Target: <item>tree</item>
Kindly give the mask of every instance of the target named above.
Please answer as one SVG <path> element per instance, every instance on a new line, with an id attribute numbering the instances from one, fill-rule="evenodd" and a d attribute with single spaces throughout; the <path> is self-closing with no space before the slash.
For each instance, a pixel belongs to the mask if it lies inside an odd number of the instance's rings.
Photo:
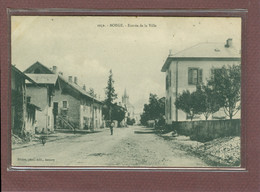
<path id="1" fill-rule="evenodd" d="M 108 109 L 107 113 L 109 114 L 105 115 L 106 116 L 107 116 L 109 120 L 113 120 L 111 119 L 112 115 L 111 117 L 112 111 L 112 105 L 115 99 L 117 99 L 117 94 L 115 93 L 114 84 L 112 69 L 111 69 L 109 73 L 109 77 L 107 83 L 107 87 L 105 88 L 105 92 L 106 96 L 105 103 L 107 105 Z"/>
<path id="2" fill-rule="evenodd" d="M 165 113 L 165 97 L 159 99 L 157 95 L 155 94 L 150 93 L 149 100 L 149 104 L 144 104 L 143 114 L 141 116 L 141 120 L 140 120 L 143 125 L 146 125 L 146 122 L 149 120 L 153 120 L 161 118 Z"/>
<path id="3" fill-rule="evenodd" d="M 113 103 L 112 110 L 112 119 L 118 121 L 118 125 L 120 126 L 120 124 L 125 117 L 126 109 L 122 107 L 117 105 L 117 103 L 115 103 L 114 105 Z"/>
<path id="4" fill-rule="evenodd" d="M 200 96 L 197 91 L 190 93 L 190 91 L 189 90 L 185 90 L 181 95 L 180 93 L 176 99 L 175 104 L 176 108 L 181 110 L 183 111 L 190 117 L 191 121 L 192 121 L 195 115 L 200 114 L 202 113 Z"/>
<path id="5" fill-rule="evenodd" d="M 199 102 L 200 106 L 199 108 L 200 112 L 204 115 L 206 120 L 208 119 L 210 115 L 218 111 L 220 108 L 221 107 L 219 103 L 218 102 L 217 96 L 215 95 L 213 90 L 208 86 L 210 85 L 199 84 L 201 85 L 197 85 L 197 89 L 196 91 L 199 98 Z"/>
<path id="6" fill-rule="evenodd" d="M 88 93 L 93 97 L 96 98 L 97 96 L 95 93 L 94 89 L 92 88 L 90 88 Z"/>
<path id="7" fill-rule="evenodd" d="M 240 66 L 236 65 L 231 65 L 233 66 L 224 66 L 220 69 L 216 70 L 215 71 L 208 82 L 208 84 L 212 89 L 214 93 L 215 94 L 219 105 L 224 108 L 224 112 L 231 120 L 236 113 L 241 110 L 240 96 L 241 98 L 241 70 Z"/>

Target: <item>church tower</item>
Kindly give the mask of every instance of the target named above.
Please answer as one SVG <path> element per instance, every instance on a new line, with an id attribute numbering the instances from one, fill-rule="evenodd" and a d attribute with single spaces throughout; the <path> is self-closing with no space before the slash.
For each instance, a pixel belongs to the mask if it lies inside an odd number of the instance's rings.
<path id="1" fill-rule="evenodd" d="M 122 97 L 122 104 L 127 105 L 129 104 L 129 96 L 127 95 L 126 88 L 124 91 L 124 95 Z"/>

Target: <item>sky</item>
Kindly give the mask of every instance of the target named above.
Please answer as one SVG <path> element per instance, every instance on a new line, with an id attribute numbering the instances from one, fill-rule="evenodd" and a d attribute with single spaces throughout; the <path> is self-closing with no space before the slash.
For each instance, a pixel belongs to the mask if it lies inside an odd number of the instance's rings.
<path id="1" fill-rule="evenodd" d="M 105 98 L 105 89 L 107 82 L 110 68 L 112 69 L 115 89 L 118 96 L 117 102 L 121 102 L 121 98 L 126 88 L 130 101 L 135 107 L 135 112 L 140 113 L 143 109 L 143 105 L 148 102 L 150 93 L 157 94 L 159 98 L 165 96 L 165 75 L 161 70 L 170 50 L 173 54 L 199 43 L 208 42 L 221 42 L 225 43 L 226 39 L 232 38 L 234 46 L 239 50 L 241 46 L 241 18 L 187 17 L 118 17 L 111 16 L 107 17 L 97 16 L 11 16 L 11 62 L 19 69 L 23 71 L 37 61 L 48 67 L 57 66 L 59 71 L 63 72 L 63 76 L 77 76 L 80 85 L 86 84 L 87 89 L 93 88 L 101 100 Z"/>

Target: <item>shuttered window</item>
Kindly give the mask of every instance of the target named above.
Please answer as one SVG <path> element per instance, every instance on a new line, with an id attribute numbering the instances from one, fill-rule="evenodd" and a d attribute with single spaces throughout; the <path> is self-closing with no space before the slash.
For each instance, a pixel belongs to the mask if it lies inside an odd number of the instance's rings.
<path id="1" fill-rule="evenodd" d="M 203 79 L 202 80 L 203 76 L 203 72 L 202 69 L 196 68 L 188 68 L 188 84 L 191 85 L 195 85 L 199 83 L 202 83 Z"/>
<path id="2" fill-rule="evenodd" d="M 63 108 L 68 108 L 68 102 L 67 101 L 63 101 Z"/>
<path id="3" fill-rule="evenodd" d="M 214 79 L 215 77 L 216 76 L 220 75 L 222 70 L 219 68 L 212 68 L 211 71 L 211 75 Z"/>
<path id="4" fill-rule="evenodd" d="M 166 89 L 167 91 L 169 86 L 168 85 L 168 75 L 166 75 Z"/>

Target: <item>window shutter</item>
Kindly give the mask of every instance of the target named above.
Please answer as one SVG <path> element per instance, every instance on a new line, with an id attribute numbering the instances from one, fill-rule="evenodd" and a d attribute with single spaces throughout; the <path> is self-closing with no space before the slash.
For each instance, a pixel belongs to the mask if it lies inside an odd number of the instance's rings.
<path id="1" fill-rule="evenodd" d="M 166 79 L 165 82 L 166 86 L 166 90 L 168 90 L 168 75 L 166 75 Z"/>
<path id="2" fill-rule="evenodd" d="M 198 75 L 198 83 L 202 83 L 203 79 L 203 73 L 202 69 L 199 69 L 198 72 L 199 72 Z"/>
<path id="3" fill-rule="evenodd" d="M 214 68 L 211 68 L 211 77 L 214 78 Z"/>
<path id="4" fill-rule="evenodd" d="M 188 84 L 192 84 L 192 69 L 190 68 L 188 68 Z"/>
<path id="5" fill-rule="evenodd" d="M 169 71 L 169 85 L 171 88 L 171 71 Z"/>

